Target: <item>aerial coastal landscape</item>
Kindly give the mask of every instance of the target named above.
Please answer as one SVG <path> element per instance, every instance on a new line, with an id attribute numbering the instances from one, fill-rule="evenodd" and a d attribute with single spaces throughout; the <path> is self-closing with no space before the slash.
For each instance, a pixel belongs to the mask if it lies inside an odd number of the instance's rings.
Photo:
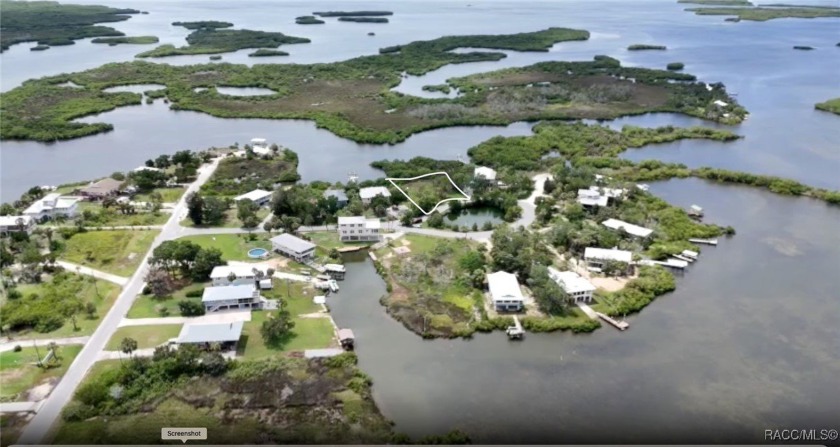
<path id="1" fill-rule="evenodd" d="M 208 444 L 369 444 L 766 442 L 766 430 L 800 427 L 832 429 L 839 411 L 840 367 L 837 360 L 840 247 L 840 127 L 839 42 L 840 7 L 829 3 L 766 4 L 743 0 L 487 2 L 319 2 L 287 4 L 252 0 L 220 9 L 222 2 L 113 1 L 91 6 L 69 2 L 0 0 L 0 146 L 0 444 L 159 444 L 162 427 L 207 427 Z M 836 445 L 825 430 L 820 444 Z"/>

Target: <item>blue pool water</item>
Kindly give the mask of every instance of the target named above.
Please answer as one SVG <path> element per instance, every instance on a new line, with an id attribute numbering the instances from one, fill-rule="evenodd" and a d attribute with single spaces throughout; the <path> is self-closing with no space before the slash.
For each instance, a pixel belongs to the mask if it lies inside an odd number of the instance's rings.
<path id="1" fill-rule="evenodd" d="M 251 258 L 261 258 L 265 257 L 268 253 L 268 250 L 267 250 L 263 248 L 253 248 L 248 251 L 248 256 Z"/>

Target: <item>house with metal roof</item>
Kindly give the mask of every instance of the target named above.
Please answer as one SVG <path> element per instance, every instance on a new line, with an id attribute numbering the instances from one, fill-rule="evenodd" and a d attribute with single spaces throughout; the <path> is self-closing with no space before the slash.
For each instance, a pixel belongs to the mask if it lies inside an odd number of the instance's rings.
<path id="1" fill-rule="evenodd" d="M 224 350 L 233 349 L 241 337 L 244 321 L 237 321 L 226 323 L 186 323 L 182 328 L 179 335 L 176 340 L 176 344 L 188 344 L 197 345 L 200 347 L 209 348 L 212 344 L 219 343 Z"/>
<path id="2" fill-rule="evenodd" d="M 600 192 L 590 189 L 579 189 L 578 192 L 577 202 L 586 207 L 603 207 L 607 206 L 609 198 L 606 196 L 600 194 Z"/>
<path id="3" fill-rule="evenodd" d="M 254 284 L 244 284 L 242 285 L 218 286 L 213 286 L 205 288 L 202 295 L 202 303 L 207 313 L 221 310 L 260 308 L 262 302 L 259 290 Z"/>
<path id="4" fill-rule="evenodd" d="M 623 230 L 633 236 L 644 238 L 650 236 L 653 232 L 653 230 L 636 225 L 616 219 L 611 218 L 604 221 L 602 225 L 614 230 Z"/>
<path id="5" fill-rule="evenodd" d="M 255 283 L 257 274 L 253 270 L 261 271 L 264 276 L 266 273 L 266 269 L 250 265 L 223 265 L 214 267 L 210 275 L 213 286 L 248 285 L 252 285 Z M 232 275 L 236 277 L 231 281 Z"/>
<path id="6" fill-rule="evenodd" d="M 552 267 L 548 267 L 549 277 L 559 285 L 566 293 L 570 300 L 587 303 L 591 302 L 593 293 L 597 289 L 591 282 L 574 272 L 568 271 L 558 271 Z"/>
<path id="7" fill-rule="evenodd" d="M 270 238 L 273 250 L 278 252 L 299 262 L 314 258 L 316 245 L 310 242 L 287 233 Z"/>
<path id="8" fill-rule="evenodd" d="M 234 198 L 234 201 L 237 202 L 244 200 L 250 200 L 259 206 L 267 205 L 270 201 L 272 196 L 272 192 L 260 189 L 257 189 L 241 195 Z"/>
<path id="9" fill-rule="evenodd" d="M 587 247 L 584 252 L 584 261 L 586 262 L 588 270 L 597 271 L 601 271 L 605 263 L 612 261 L 615 262 L 622 262 L 628 264 L 632 264 L 632 252 L 618 249 L 610 249 Z"/>
<path id="10" fill-rule="evenodd" d="M 389 197 L 391 196 L 390 192 L 386 187 L 380 186 L 371 187 L 361 188 L 359 192 L 362 202 L 366 205 L 370 203 L 373 198 L 377 196 Z"/>
<path id="11" fill-rule="evenodd" d="M 9 215 L 7 216 L 0 216 L 0 234 L 5 235 L 13 233 L 22 232 L 31 233 L 35 226 L 35 219 L 30 216 L 24 215 Z"/>
<path id="12" fill-rule="evenodd" d="M 486 276 L 493 306 L 496 311 L 521 311 L 524 307 L 524 299 L 517 279 L 515 275 L 507 272 L 500 271 L 488 274 Z"/>
<path id="13" fill-rule="evenodd" d="M 32 203 L 22 214 L 29 216 L 37 221 L 41 221 L 55 218 L 61 216 L 68 218 L 73 218 L 77 213 L 79 199 L 75 197 L 63 197 L 58 193 L 51 193 Z"/>

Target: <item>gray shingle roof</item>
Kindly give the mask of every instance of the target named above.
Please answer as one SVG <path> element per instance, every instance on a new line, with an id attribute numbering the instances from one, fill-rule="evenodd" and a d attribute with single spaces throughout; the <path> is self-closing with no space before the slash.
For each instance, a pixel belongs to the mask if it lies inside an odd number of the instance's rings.
<path id="1" fill-rule="evenodd" d="M 290 234 L 285 233 L 270 239 L 272 243 L 289 249 L 298 253 L 302 253 L 315 248 L 315 244 L 300 238 L 294 236 Z"/>
<path id="2" fill-rule="evenodd" d="M 202 302 L 208 302 L 232 300 L 243 298 L 248 298 L 253 297 L 255 288 L 253 284 L 248 284 L 244 285 L 223 286 L 213 287 L 208 287 L 204 289 L 202 297 Z"/>
<path id="3" fill-rule="evenodd" d="M 178 343 L 206 343 L 238 341 L 242 333 L 243 325 L 242 320 L 237 322 L 225 323 L 187 324 L 183 326 L 178 338 Z"/>

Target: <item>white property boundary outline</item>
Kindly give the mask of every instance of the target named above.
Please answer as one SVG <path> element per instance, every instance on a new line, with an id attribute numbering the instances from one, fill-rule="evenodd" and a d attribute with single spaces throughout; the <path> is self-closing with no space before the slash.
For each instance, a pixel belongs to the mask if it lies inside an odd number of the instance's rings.
<path id="1" fill-rule="evenodd" d="M 385 178 L 395 187 L 416 207 L 423 213 L 428 216 L 438 208 L 443 203 L 451 201 L 458 201 L 467 202 L 472 199 L 462 190 L 456 185 L 447 172 L 441 171 L 439 172 L 430 173 L 410 178 Z M 411 181 L 435 175 L 444 175 L 456 189 L 459 192 L 465 197 L 463 198 L 451 198 L 442 200 L 436 203 L 432 210 L 427 212 L 420 207 L 407 193 L 394 182 L 395 180 L 400 181 Z"/>

